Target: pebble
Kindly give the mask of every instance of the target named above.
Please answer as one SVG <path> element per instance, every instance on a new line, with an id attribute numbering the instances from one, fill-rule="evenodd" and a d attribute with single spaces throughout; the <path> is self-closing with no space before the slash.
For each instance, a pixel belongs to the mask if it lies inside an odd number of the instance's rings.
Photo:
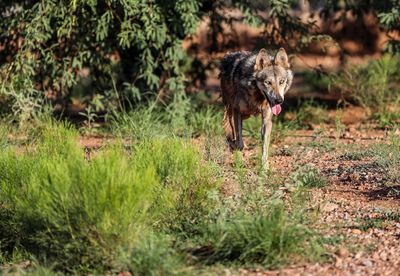
<path id="1" fill-rule="evenodd" d="M 338 207 L 339 209 L 339 205 L 335 203 L 329 202 L 323 206 L 322 210 L 325 212 L 331 212 L 337 209 Z"/>
<path id="2" fill-rule="evenodd" d="M 381 260 L 386 261 L 387 259 L 387 254 L 385 252 L 381 252 L 381 254 L 379 256 Z"/>
<path id="3" fill-rule="evenodd" d="M 367 267 L 371 267 L 373 265 L 371 261 L 367 259 L 365 259 L 362 261 L 362 265 L 363 265 Z"/>
<path id="4" fill-rule="evenodd" d="M 348 255 L 349 257 L 349 251 L 346 249 L 348 248 L 342 247 L 338 249 L 336 253 L 339 257 L 346 258 Z"/>
<path id="5" fill-rule="evenodd" d="M 352 233 L 356 235 L 359 235 L 363 232 L 359 229 L 354 229 L 353 228 Z"/>

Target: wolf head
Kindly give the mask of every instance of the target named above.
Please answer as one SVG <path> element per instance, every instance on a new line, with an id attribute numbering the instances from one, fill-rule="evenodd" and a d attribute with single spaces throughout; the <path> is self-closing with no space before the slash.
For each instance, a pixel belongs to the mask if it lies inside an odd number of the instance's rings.
<path id="1" fill-rule="evenodd" d="M 256 80 L 257 86 L 261 92 L 266 98 L 269 103 L 274 115 L 278 115 L 282 109 L 280 105 L 284 100 L 284 95 L 291 85 L 292 77 L 292 73 L 290 69 L 290 65 L 288 61 L 288 57 L 284 49 L 281 47 L 273 58 L 268 55 L 265 49 L 260 50 L 256 57 L 256 62 L 254 68 L 254 75 Z"/>

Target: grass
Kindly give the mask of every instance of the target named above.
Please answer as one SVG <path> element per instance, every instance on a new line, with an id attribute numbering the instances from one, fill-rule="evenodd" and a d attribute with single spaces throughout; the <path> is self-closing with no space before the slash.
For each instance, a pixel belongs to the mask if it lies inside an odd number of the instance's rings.
<path id="1" fill-rule="evenodd" d="M 271 137 L 270 139 L 271 143 L 275 143 L 282 140 L 290 134 L 291 130 L 297 129 L 294 122 L 289 121 L 285 122 L 281 121 L 274 117 L 273 120 L 273 128 L 271 133 Z M 261 129 L 262 121 L 260 116 L 253 116 L 243 122 L 243 135 L 248 135 L 253 138 L 261 140 Z"/>
<path id="2" fill-rule="evenodd" d="M 25 260 L 33 260 L 36 266 L 22 270 L 34 273 L 50 273 L 101 274 L 128 271 L 135 275 L 184 275 L 239 265 L 276 268 L 299 261 L 320 260 L 324 249 L 319 234 L 313 231 L 313 220 L 304 204 L 308 200 L 298 199 L 309 192 L 303 188 L 317 186 L 318 175 L 297 174 L 296 179 L 303 182 L 284 194 L 279 187 L 293 181 L 294 177 L 280 176 L 261 170 L 259 164 L 247 164 L 239 151 L 234 154 L 233 168 L 227 168 L 224 138 L 220 128 L 222 112 L 214 108 L 202 108 L 185 97 L 177 98 L 165 110 L 154 104 L 143 106 L 129 113 L 115 114 L 110 122 L 108 131 L 123 139 L 93 152 L 89 158 L 77 143 L 78 131 L 72 126 L 47 120 L 36 124 L 33 130 L 27 130 L 27 139 L 21 144 L 10 143 L 4 130 L 0 136 L 0 144 L 3 150 L 0 154 L 0 239 L 1 264 L 16 267 Z M 228 170 L 234 172 L 231 181 L 237 182 L 240 191 L 230 198 L 226 198 L 217 191 Z M 278 140 L 287 135 L 294 124 L 275 120 L 272 139 Z M 253 118 L 245 122 L 250 135 L 259 135 L 260 118 Z M 193 143 L 200 140 L 199 148 Z"/>
<path id="3" fill-rule="evenodd" d="M 68 273 L 116 273 L 127 271 L 139 275 L 171 275 L 194 274 L 203 267 L 219 264 L 229 267 L 235 264 L 260 265 L 266 268 L 274 268 L 300 260 L 317 259 L 321 254 L 317 236 L 311 229 L 312 222 L 306 222 L 307 210 L 296 205 L 288 209 L 285 203 L 288 197 L 275 192 L 275 188 L 283 178 L 272 178 L 258 172 L 250 174 L 255 168 L 244 164 L 238 152 L 233 171 L 237 174 L 241 192 L 233 199 L 224 199 L 217 191 L 222 177 L 219 163 L 224 154 L 214 149 L 220 146 L 221 139 L 210 141 L 202 152 L 191 144 L 191 140 L 174 137 L 163 137 L 160 130 L 157 135 L 150 131 L 135 135 L 135 144 L 125 144 L 121 141 L 92 153 L 89 161 L 84 151 L 77 143 L 78 131 L 67 124 L 50 123 L 36 130 L 34 138 L 25 146 L 4 143 L 4 149 L 0 154 L 0 248 L 2 265 L 8 265 L 18 270 L 18 263 L 33 259 L 34 266 L 21 270 L 39 274 Z M 139 124 L 150 117 L 138 116 L 133 124 Z M 288 205 L 298 204 L 292 199 Z M 295 192 L 289 197 L 297 197 Z"/>
<path id="4" fill-rule="evenodd" d="M 367 157 L 369 155 L 367 150 L 358 148 L 351 147 L 347 147 L 345 150 L 345 152 L 340 155 L 340 158 L 344 160 L 348 160 L 357 161 L 362 160 Z"/>
<path id="5" fill-rule="evenodd" d="M 119 263 L 118 267 L 120 271 L 129 271 L 133 272 L 137 275 L 177 275 L 190 274 L 192 269 L 189 265 L 185 267 L 185 261 L 184 256 L 176 251 L 173 246 L 173 241 L 166 236 L 160 236 L 152 233 L 139 240 L 133 248 L 126 248 L 121 250 L 118 261 Z"/>
<path id="6" fill-rule="evenodd" d="M 284 115 L 285 121 L 289 121 L 285 124 L 290 124 L 290 129 L 308 129 L 314 125 L 317 125 L 332 122 L 328 115 L 328 111 L 326 106 L 320 104 L 312 99 L 309 100 L 306 100 L 299 103 L 297 107 L 289 109 Z"/>
<path id="7" fill-rule="evenodd" d="M 400 63 L 397 56 L 384 55 L 381 59 L 370 61 L 367 65 L 350 67 L 343 70 L 338 74 L 331 74 L 331 86 L 335 89 L 339 90 L 347 99 L 351 99 L 365 108 L 370 111 L 370 115 L 378 114 L 374 116 L 378 121 L 381 126 L 391 125 L 390 119 L 398 118 L 398 111 L 396 108 L 400 99 L 398 81 L 400 77 L 399 73 Z"/>
<path id="8" fill-rule="evenodd" d="M 226 221 L 217 222 L 209 227 L 206 238 L 207 247 L 211 254 L 204 259 L 208 263 L 220 262 L 225 263 L 234 262 L 244 264 L 255 263 L 269 267 L 276 267 L 280 265 L 290 263 L 290 258 L 294 256 L 308 255 L 302 250 L 308 250 L 304 247 L 311 236 L 310 229 L 290 219 L 291 217 L 284 208 L 281 203 L 276 205 L 271 205 L 269 210 L 261 214 L 251 215 L 238 215 Z"/>
<path id="9" fill-rule="evenodd" d="M 296 171 L 294 173 L 292 176 L 292 180 L 296 186 L 300 187 L 311 188 L 320 188 L 325 187 L 328 183 L 327 179 L 321 175 L 321 174 L 317 168 L 310 166 L 305 166 L 300 168 Z"/>
<path id="10" fill-rule="evenodd" d="M 209 168 L 199 160 L 200 156 L 194 148 L 179 140 L 156 140 L 145 142 L 133 148 L 130 154 L 121 146 L 117 145 L 101 151 L 89 162 L 85 159 L 84 152 L 75 141 L 76 133 L 68 127 L 54 126 L 44 132 L 36 149 L 27 149 L 24 154 L 18 156 L 12 148 L 2 152 L 0 156 L 0 184 L 3 192 L 0 197 L 1 207 L 0 211 L 1 223 L 0 239 L 1 250 L 11 256 L 14 250 L 19 248 L 47 262 L 56 263 L 56 267 L 70 271 L 77 269 L 84 271 L 96 268 L 105 268 L 115 257 L 115 249 L 122 245 L 130 247 L 134 245 L 144 231 L 156 223 L 159 228 L 167 228 L 180 223 L 175 219 L 189 216 L 192 209 L 198 211 L 207 204 L 207 192 L 216 187 L 216 182 L 212 179 Z"/>
<path id="11" fill-rule="evenodd" d="M 168 136 L 189 137 L 196 137 L 201 135 L 210 136 L 217 136 L 222 135 L 222 111 L 214 107 L 210 106 L 203 108 L 197 103 L 185 96 L 178 96 L 165 108 L 154 102 L 141 106 L 128 113 L 116 113 L 111 118 L 110 123 L 110 131 L 125 137 L 129 137 L 137 140 L 141 140 L 150 137 L 164 137 Z"/>
<path id="12" fill-rule="evenodd" d="M 367 231 L 372 228 L 373 229 L 377 228 L 381 229 L 385 228 L 388 224 L 392 223 L 396 223 L 400 222 L 400 213 L 391 211 L 387 212 L 384 212 L 380 215 L 376 217 L 372 218 L 369 218 L 369 217 L 361 219 L 359 223 L 355 228 L 359 229 L 363 231 Z"/>
<path id="13" fill-rule="evenodd" d="M 326 139 L 315 139 L 307 144 L 308 146 L 312 148 L 316 148 L 322 152 L 330 152 L 336 149 L 336 146 L 330 141 Z"/>
<path id="14" fill-rule="evenodd" d="M 392 134 L 388 142 L 389 143 L 378 143 L 374 145 L 369 149 L 368 154 L 371 155 L 377 165 L 385 171 L 387 176 L 388 180 L 386 184 L 390 186 L 395 185 L 400 185 L 400 138 L 396 134 Z"/>

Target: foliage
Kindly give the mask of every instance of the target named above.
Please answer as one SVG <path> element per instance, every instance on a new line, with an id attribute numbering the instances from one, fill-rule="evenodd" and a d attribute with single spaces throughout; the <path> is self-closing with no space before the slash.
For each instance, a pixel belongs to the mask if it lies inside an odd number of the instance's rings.
<path id="1" fill-rule="evenodd" d="M 160 88 L 183 91 L 184 67 L 186 56 L 181 46 L 181 39 L 194 31 L 199 21 L 199 7 L 201 3 L 197 1 L 149 1 L 145 0 L 135 1 L 47 1 L 7 1 L 0 5 L 0 12 L 3 16 L 0 26 L 1 34 L 1 42 L 6 46 L 0 57 L 2 84 L 0 88 L 1 94 L 10 96 L 13 101 L 13 111 L 23 116 L 31 116 L 33 112 L 40 109 L 45 99 L 49 99 L 56 103 L 67 105 L 70 98 L 81 93 L 90 101 L 101 97 L 102 105 L 109 104 L 113 106 L 123 105 L 125 100 L 134 101 L 138 96 L 143 97 L 147 91 L 156 91 Z M 122 91 L 120 96 L 115 94 L 115 89 Z M 20 121 L 30 118 L 20 117 Z"/>
<path id="2" fill-rule="evenodd" d="M 389 55 L 385 55 L 381 59 L 372 61 L 365 66 L 355 66 L 343 69 L 339 74 L 331 74 L 331 84 L 334 89 L 339 89 L 344 96 L 349 97 L 354 100 L 359 104 L 373 112 L 383 115 L 390 113 L 390 107 L 400 100 L 398 82 L 400 78 L 399 72 L 400 68 L 400 63 L 397 58 Z"/>
<path id="3" fill-rule="evenodd" d="M 302 127 L 309 126 L 315 124 L 329 123 L 329 119 L 327 110 L 326 106 L 320 104 L 312 99 L 310 100 L 302 101 L 299 106 L 299 107 L 294 113 L 294 121 L 298 127 Z"/>
<path id="4" fill-rule="evenodd" d="M 311 36 L 312 31 L 316 29 L 315 22 L 311 19 L 304 22 L 294 14 L 289 11 L 299 6 L 295 1 L 282 0 L 262 1 L 237 0 L 231 1 L 218 0 L 214 2 L 209 10 L 210 24 L 211 32 L 208 37 L 211 42 L 210 52 L 220 50 L 218 40 L 220 36 L 226 44 L 227 37 L 234 40 L 225 33 L 222 22 L 231 25 L 236 22 L 241 22 L 262 28 L 261 38 L 263 42 L 263 46 L 268 45 L 269 47 L 281 45 L 289 46 L 294 49 L 299 50 L 306 44 L 310 43 L 317 36 Z M 235 9 L 241 10 L 241 14 L 238 16 L 233 13 L 227 12 Z M 298 37 L 302 37 L 300 43 L 292 43 L 298 41 Z"/>
<path id="5" fill-rule="evenodd" d="M 143 232 L 156 226 L 165 231 L 179 223 L 179 218 L 186 218 L 189 209 L 200 211 L 208 205 L 207 194 L 217 186 L 209 168 L 200 161 L 197 151 L 180 140 L 156 140 L 143 142 L 132 148 L 131 155 L 118 145 L 100 151 L 88 162 L 82 149 L 75 143 L 76 132 L 60 125 L 45 130 L 36 149 L 28 149 L 22 154 L 16 154 L 12 148 L 2 151 L 0 155 L 0 183 L 2 192 L 0 196 L 0 239 L 1 251 L 11 256 L 15 250 L 21 249 L 43 261 L 55 264 L 55 268 L 70 272 L 74 270 L 87 271 L 95 269 L 100 271 L 108 267 L 117 256 L 117 251 L 123 246 L 132 249 L 141 238 Z"/>
<path id="6" fill-rule="evenodd" d="M 127 272 L 134 274 L 158 275 L 190 274 L 192 270 L 209 264 L 220 263 L 227 265 L 234 263 L 262 265 L 266 267 L 276 267 L 302 259 L 307 260 L 321 257 L 321 246 L 317 234 L 311 230 L 312 221 L 309 216 L 309 210 L 303 206 L 308 200 L 300 199 L 302 187 L 296 187 L 289 195 L 273 190 L 286 180 L 276 176 L 256 175 L 250 173 L 255 167 L 248 167 L 238 154 L 234 171 L 241 183 L 237 196 L 230 198 L 221 197 L 217 191 L 221 170 L 216 163 L 211 166 L 189 142 L 180 138 L 156 136 L 138 136 L 133 145 L 117 143 L 100 149 L 88 155 L 77 143 L 77 131 L 69 126 L 50 123 L 35 132 L 36 138 L 29 140 L 33 143 L 18 149 L 11 144 L 6 144 L 0 155 L 0 247 L 2 263 L 17 263 L 32 258 L 36 266 L 25 270 L 39 273 L 64 272 L 79 274 L 85 273 L 97 274 Z M 208 153 L 209 158 L 216 153 Z"/>
<path id="7" fill-rule="evenodd" d="M 238 181 L 240 185 L 240 192 L 232 198 L 228 198 L 222 201 L 216 215 L 209 224 L 201 229 L 202 234 L 199 243 L 201 247 L 195 249 L 193 254 L 202 262 L 208 264 L 220 263 L 225 264 L 247 265 L 256 264 L 269 268 L 275 268 L 285 264 L 291 264 L 295 259 L 299 260 L 322 260 L 321 255 L 322 249 L 319 237 L 312 229 L 314 221 L 310 211 L 306 205 L 309 193 L 298 185 L 285 195 L 277 188 L 282 186 L 281 178 L 269 176 L 261 169 L 256 182 L 249 172 L 255 168 L 247 169 L 236 155 L 235 171 L 238 175 Z M 282 180 L 286 183 L 290 178 Z M 268 182 L 268 188 L 264 184 Z"/>
<path id="8" fill-rule="evenodd" d="M 350 12 L 357 17 L 360 18 L 364 15 L 372 11 L 377 18 L 380 26 L 385 31 L 389 38 L 389 42 L 386 47 L 389 52 L 394 53 L 400 53 L 400 40 L 394 36 L 396 32 L 400 31 L 400 23 L 398 19 L 400 15 L 400 5 L 399 1 L 395 0 L 382 1 L 378 0 L 346 0 L 342 1 L 326 0 L 323 3 L 323 7 L 320 13 L 325 17 L 339 11 Z M 310 1 L 315 3 L 322 4 L 318 1 Z"/>
<path id="9" fill-rule="evenodd" d="M 188 272 L 190 270 L 184 266 L 184 259 L 172 246 L 172 240 L 165 237 L 160 237 L 152 233 L 147 235 L 138 241 L 134 248 L 127 250 L 122 250 L 118 259 L 122 271 L 130 271 L 137 275 L 182 275 L 184 271 Z"/>
<path id="10" fill-rule="evenodd" d="M 282 205 L 271 205 L 269 210 L 262 214 L 256 214 L 252 216 L 240 215 L 226 221 L 221 221 L 211 225 L 208 234 L 208 240 L 207 244 L 212 247 L 212 254 L 207 258 L 206 262 L 228 262 L 249 263 L 258 263 L 268 267 L 275 267 L 278 265 L 289 262 L 291 256 L 296 255 L 302 255 L 306 241 L 312 236 L 307 228 L 293 220 L 291 220 L 291 216 L 287 214 Z"/>

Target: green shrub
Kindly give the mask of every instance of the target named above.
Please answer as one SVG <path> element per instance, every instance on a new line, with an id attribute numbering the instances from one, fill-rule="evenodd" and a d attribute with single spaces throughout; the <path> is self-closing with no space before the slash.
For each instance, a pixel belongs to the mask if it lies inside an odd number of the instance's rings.
<path id="1" fill-rule="evenodd" d="M 148 91 L 155 92 L 163 83 L 163 88 L 172 91 L 183 91 L 187 58 L 181 42 L 185 36 L 194 32 L 200 20 L 200 1 L 136 1 L 132 2 L 118 1 L 106 3 L 94 1 L 87 2 L 46 0 L 41 2 L 29 1 L 22 3 L 0 3 L 0 12 L 6 14 L 0 24 L 3 35 L 0 42 L 7 44 L 5 55 L 9 55 L 11 61 L 2 59 L 3 64 L 0 68 L 0 74 L 3 80 L 0 90 L 0 95 L 6 95 L 11 99 L 14 111 L 21 120 L 28 120 L 31 114 L 41 109 L 46 103 L 45 92 L 52 95 L 48 98 L 70 100 L 73 96 L 105 110 L 115 107 L 127 100 L 131 101 L 150 95 Z M 21 38 L 18 49 L 10 47 Z M 116 94 L 115 89 L 122 92 Z"/>
<path id="2" fill-rule="evenodd" d="M 111 124 L 110 128 L 113 133 L 118 134 L 125 137 L 130 137 L 136 140 L 142 140 L 146 138 L 155 137 L 166 137 L 170 132 L 169 126 L 163 122 L 161 114 L 153 107 L 149 106 L 150 107 L 141 107 L 126 113 L 123 112 L 114 114 L 111 120 Z"/>
<path id="3" fill-rule="evenodd" d="M 400 78 L 399 69 L 400 71 L 400 64 L 399 60 L 396 56 L 385 55 L 381 59 L 372 61 L 364 66 L 355 66 L 345 69 L 338 74 L 330 76 L 333 89 L 339 89 L 344 96 L 352 99 L 362 106 L 368 109 L 372 113 L 386 114 L 390 112 L 390 105 L 399 100 L 399 91 L 398 81 Z"/>
<path id="4" fill-rule="evenodd" d="M 209 167 L 201 161 L 198 151 L 180 140 L 148 140 L 134 146 L 130 154 L 119 144 L 97 152 L 90 161 L 86 160 L 84 152 L 76 142 L 76 132 L 67 127 L 57 125 L 44 130 L 35 148 L 27 148 L 23 154 L 16 154 L 11 147 L 0 153 L 0 185 L 2 192 L 0 196 L 0 249 L 10 254 L 19 247 L 40 260 L 55 264 L 55 268 L 67 271 L 89 271 L 95 269 L 101 271 L 113 263 L 119 246 L 133 247 L 142 236 L 143 231 L 156 227 L 161 230 L 165 231 L 181 223 L 179 219 L 189 219 L 184 216 L 193 209 L 199 212 L 208 205 L 207 193 L 214 188 L 216 181 L 212 177 Z"/>
<path id="5" fill-rule="evenodd" d="M 283 203 L 270 203 L 265 210 L 254 214 L 237 214 L 230 218 L 224 220 L 220 220 L 209 226 L 208 230 L 205 237 L 205 248 L 207 254 L 203 254 L 200 258 L 207 263 L 228 263 L 253 264 L 259 264 L 269 268 L 274 268 L 284 264 L 292 263 L 294 257 L 299 258 L 312 259 L 312 255 L 316 253 L 311 244 L 315 237 L 310 229 L 285 210 Z"/>
<path id="6" fill-rule="evenodd" d="M 204 134 L 208 136 L 215 135 L 220 135 L 223 133 L 222 129 L 222 110 L 218 110 L 212 106 L 208 106 L 203 108 L 197 108 L 196 110 L 192 110 L 189 115 L 188 122 L 189 120 L 189 124 L 193 129 L 194 135 Z"/>
<path id="7" fill-rule="evenodd" d="M 1 150 L 5 149 L 8 143 L 8 138 L 9 128 L 5 126 L 0 123 L 0 150 Z"/>
<path id="8" fill-rule="evenodd" d="M 173 241 L 165 237 L 160 237 L 150 233 L 143 237 L 136 243 L 134 247 L 127 250 L 122 250 L 118 260 L 122 269 L 122 270 L 129 271 L 135 275 L 182 275 L 184 271 L 189 271 L 185 266 L 184 259 L 181 254 L 177 253 L 173 246 Z"/>

